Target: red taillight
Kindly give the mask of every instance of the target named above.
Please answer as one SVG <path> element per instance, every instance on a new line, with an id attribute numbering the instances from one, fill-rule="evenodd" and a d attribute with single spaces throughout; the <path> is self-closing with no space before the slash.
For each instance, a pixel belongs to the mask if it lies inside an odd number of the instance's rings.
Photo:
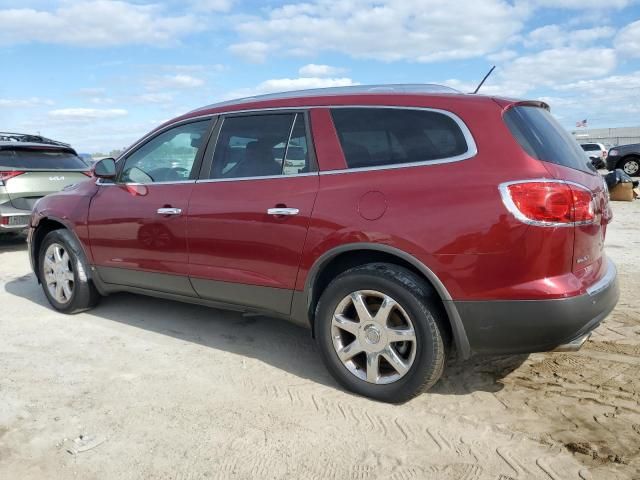
<path id="1" fill-rule="evenodd" d="M 605 159 L 607 158 L 607 151 L 602 151 L 602 158 Z"/>
<path id="2" fill-rule="evenodd" d="M 526 181 L 504 184 L 500 187 L 504 203 L 507 207 L 517 218 L 526 223 L 545 226 L 564 225 L 592 222 L 595 218 L 595 206 L 592 194 L 588 189 L 580 186 L 559 181 Z"/>
<path id="3" fill-rule="evenodd" d="M 6 181 L 12 178 L 25 173 L 26 172 L 20 171 L 0 171 L 0 185 L 4 185 Z"/>

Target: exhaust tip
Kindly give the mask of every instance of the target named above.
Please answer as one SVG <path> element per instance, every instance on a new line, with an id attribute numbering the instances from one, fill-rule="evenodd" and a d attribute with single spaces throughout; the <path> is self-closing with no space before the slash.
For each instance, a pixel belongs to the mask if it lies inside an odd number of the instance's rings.
<path id="1" fill-rule="evenodd" d="M 551 351 L 553 352 L 573 352 L 578 351 L 591 336 L 591 332 L 581 336 L 567 343 L 558 346 Z"/>

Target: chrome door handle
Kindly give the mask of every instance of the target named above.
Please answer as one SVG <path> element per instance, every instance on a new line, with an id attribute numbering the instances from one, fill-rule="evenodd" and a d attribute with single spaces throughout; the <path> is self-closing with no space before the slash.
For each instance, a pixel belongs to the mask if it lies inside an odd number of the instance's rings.
<path id="1" fill-rule="evenodd" d="M 159 208 L 157 211 L 158 214 L 163 215 L 181 215 L 182 211 L 180 208 Z"/>
<path id="2" fill-rule="evenodd" d="M 296 215 L 299 213 L 299 209 L 295 208 L 275 207 L 277 208 L 269 208 L 266 212 L 270 215 L 281 216 L 285 215 L 286 216 L 291 216 Z"/>

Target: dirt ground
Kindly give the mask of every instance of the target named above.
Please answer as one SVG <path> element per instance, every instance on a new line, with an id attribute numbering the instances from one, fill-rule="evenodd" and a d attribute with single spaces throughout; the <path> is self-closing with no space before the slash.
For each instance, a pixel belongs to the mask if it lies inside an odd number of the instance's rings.
<path id="1" fill-rule="evenodd" d="M 24 241 L 0 240 L 0 479 L 227 479 L 231 478 L 378 479 L 565 479 L 640 478 L 640 202 L 613 204 L 615 219 L 608 232 L 607 251 L 618 264 L 622 293 L 619 305 L 580 352 L 482 358 L 451 365 L 435 388 L 406 404 L 395 406 L 378 403 L 343 392 L 326 372 L 308 332 L 280 320 L 252 317 L 189 305 L 125 294 L 110 296 L 91 312 L 69 317 L 51 311 L 30 270 Z"/>

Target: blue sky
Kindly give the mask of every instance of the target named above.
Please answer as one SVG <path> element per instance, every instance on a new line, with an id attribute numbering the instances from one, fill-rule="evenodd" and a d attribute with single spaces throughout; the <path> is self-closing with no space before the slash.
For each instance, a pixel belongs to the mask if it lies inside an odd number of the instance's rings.
<path id="1" fill-rule="evenodd" d="M 568 129 L 579 120 L 587 119 L 590 127 L 640 126 L 640 3 L 630 0 L 567 0 L 511 1 L 499 0 L 309 0 L 305 2 L 237 0 L 178 0 L 165 2 L 125 1 L 0 1 L 0 130 L 35 132 L 69 142 L 84 152 L 108 151 L 128 145 L 161 122 L 196 107 L 229 98 L 294 89 L 355 84 L 390 83 L 443 83 L 465 91 L 472 90 L 493 63 L 498 66 L 482 93 L 543 99 L 551 103 L 552 111 Z"/>

